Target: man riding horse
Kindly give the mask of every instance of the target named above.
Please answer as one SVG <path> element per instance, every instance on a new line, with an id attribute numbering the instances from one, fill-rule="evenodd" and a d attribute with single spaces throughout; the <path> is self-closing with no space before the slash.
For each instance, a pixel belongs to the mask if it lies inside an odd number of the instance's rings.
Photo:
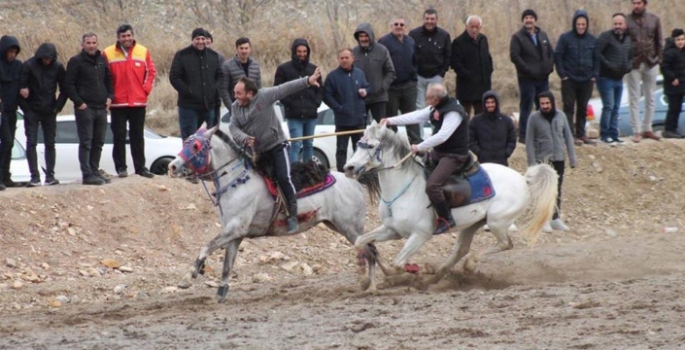
<path id="1" fill-rule="evenodd" d="M 276 179 L 287 202 L 288 216 L 287 222 L 289 235 L 297 232 L 299 228 L 297 217 L 297 202 L 295 189 L 290 178 L 290 166 L 287 148 L 287 142 L 279 120 L 274 111 L 274 102 L 298 91 L 303 90 L 311 85 L 319 87 L 320 71 L 317 67 L 313 75 L 292 81 L 275 87 L 259 89 L 254 81 L 244 77 L 239 80 L 234 89 L 235 100 L 231 106 L 232 115 L 230 121 L 230 131 L 234 139 L 239 143 L 252 148 L 256 154 L 265 155 L 272 160 Z"/>
<path id="2" fill-rule="evenodd" d="M 426 91 L 426 108 L 391 118 L 382 119 L 380 123 L 384 125 L 402 125 L 422 123 L 429 120 L 433 127 L 433 135 L 418 145 L 411 145 L 412 153 L 425 152 L 433 149 L 429 156 L 432 162 L 437 163 L 427 180 L 426 187 L 426 193 L 435 209 L 438 217 L 434 235 L 442 234 L 456 225 L 451 213 L 450 207 L 444 195 L 442 187 L 449 177 L 469 163 L 471 159 L 468 144 L 468 118 L 463 107 L 453 98 L 448 96 L 445 86 L 441 84 L 431 84 Z"/>

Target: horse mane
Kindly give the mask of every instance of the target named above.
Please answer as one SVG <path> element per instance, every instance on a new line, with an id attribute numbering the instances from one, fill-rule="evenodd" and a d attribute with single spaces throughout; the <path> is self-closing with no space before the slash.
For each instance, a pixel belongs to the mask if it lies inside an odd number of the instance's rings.
<path id="1" fill-rule="evenodd" d="M 380 139 L 381 143 L 385 143 L 388 147 L 392 148 L 392 152 L 393 156 L 399 160 L 406 156 L 409 153 L 411 153 L 411 148 L 409 142 L 407 138 L 395 132 L 391 128 L 386 128 L 385 133 Z M 422 168 L 421 164 L 420 164 L 415 161 L 406 161 L 401 164 L 399 168 L 407 171 L 414 170 L 413 167 L 417 167 Z M 420 169 L 415 169 L 418 171 Z"/>

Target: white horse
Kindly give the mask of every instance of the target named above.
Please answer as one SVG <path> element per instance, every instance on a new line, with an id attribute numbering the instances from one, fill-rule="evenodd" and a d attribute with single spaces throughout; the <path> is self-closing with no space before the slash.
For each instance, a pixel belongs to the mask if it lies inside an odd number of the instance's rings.
<path id="1" fill-rule="evenodd" d="M 219 303 L 224 302 L 228 291 L 229 274 L 237 254 L 240 243 L 245 238 L 288 235 L 285 215 L 281 213 L 261 174 L 254 169 L 248 155 L 236 143 L 230 135 L 220 130 L 218 126 L 207 130 L 202 128 L 187 140 L 183 150 L 169 165 L 169 173 L 173 176 L 184 175 L 189 173 L 214 183 L 215 191 L 211 196 L 218 210 L 222 227 L 221 232 L 199 252 L 192 277 L 196 278 L 198 273 L 204 273 L 205 259 L 219 248 L 226 247 L 221 285 L 218 289 L 217 296 Z M 302 198 L 298 198 L 298 210 L 299 232 L 304 231 L 322 222 L 330 229 L 340 233 L 352 244 L 363 233 L 366 210 L 366 193 L 364 187 L 358 182 L 347 178 L 341 173 L 331 173 L 336 182 L 326 189 Z M 374 269 L 377 250 L 370 244 L 358 250 L 360 282 L 365 291 L 373 281 Z M 368 276 L 363 275 L 368 262 Z M 366 185 L 373 188 L 373 182 Z"/>
<path id="2" fill-rule="evenodd" d="M 405 238 L 407 242 L 392 263 L 392 269 L 387 269 L 378 261 L 385 275 L 401 274 L 409 258 L 432 237 L 436 216 L 425 191 L 426 183 L 423 166 L 412 159 L 396 167 L 392 167 L 411 151 L 407 140 L 386 127 L 373 123 L 367 129 L 354 154 L 344 167 L 347 177 L 356 178 L 366 173 L 376 171 L 380 182 L 381 200 L 379 204 L 379 216 L 382 224 L 372 231 L 359 237 L 355 243 L 359 247 L 374 242 Z M 518 218 L 528 212 L 530 221 L 522 228 L 523 233 L 536 240 L 544 224 L 549 221 L 555 208 L 558 178 L 556 173 L 549 165 L 543 164 L 530 167 L 524 176 L 505 166 L 487 163 L 482 165 L 491 179 L 496 194 L 489 199 L 451 210 L 456 222 L 455 230 L 460 230 L 458 239 L 450 256 L 427 282 L 436 283 L 462 258 L 468 253 L 473 238 L 478 229 L 487 223 L 499 244 L 485 253 L 490 254 L 513 248 L 513 244 L 508 234 L 508 227 Z"/>

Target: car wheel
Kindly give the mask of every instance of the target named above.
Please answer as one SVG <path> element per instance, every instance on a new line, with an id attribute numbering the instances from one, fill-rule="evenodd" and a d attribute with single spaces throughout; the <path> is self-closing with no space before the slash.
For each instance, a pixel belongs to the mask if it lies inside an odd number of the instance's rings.
<path id="1" fill-rule="evenodd" d="M 163 158 L 161 158 L 155 161 L 152 165 L 150 169 L 150 172 L 157 175 L 167 175 L 168 171 L 168 166 L 171 161 L 173 161 L 173 158 L 167 157 Z"/>
<path id="2" fill-rule="evenodd" d="M 314 149 L 313 151 L 313 155 L 312 160 L 316 163 L 324 166 L 325 170 L 330 168 L 330 164 L 327 159 L 324 153 L 318 149 Z"/>

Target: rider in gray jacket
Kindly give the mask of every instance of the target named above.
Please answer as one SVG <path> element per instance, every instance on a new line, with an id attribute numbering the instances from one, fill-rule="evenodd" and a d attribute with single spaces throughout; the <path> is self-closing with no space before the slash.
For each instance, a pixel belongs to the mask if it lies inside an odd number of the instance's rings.
<path id="1" fill-rule="evenodd" d="M 276 178 L 288 204 L 288 233 L 292 234 L 298 231 L 296 192 L 290 178 L 290 167 L 286 139 L 279 120 L 274 111 L 273 102 L 313 85 L 319 87 L 320 71 L 317 67 L 313 75 L 285 83 L 275 87 L 259 89 L 254 81 L 244 77 L 239 80 L 234 89 L 235 99 L 231 106 L 232 114 L 229 128 L 232 135 L 237 142 L 253 148 L 256 153 L 269 157 L 272 161 Z"/>

